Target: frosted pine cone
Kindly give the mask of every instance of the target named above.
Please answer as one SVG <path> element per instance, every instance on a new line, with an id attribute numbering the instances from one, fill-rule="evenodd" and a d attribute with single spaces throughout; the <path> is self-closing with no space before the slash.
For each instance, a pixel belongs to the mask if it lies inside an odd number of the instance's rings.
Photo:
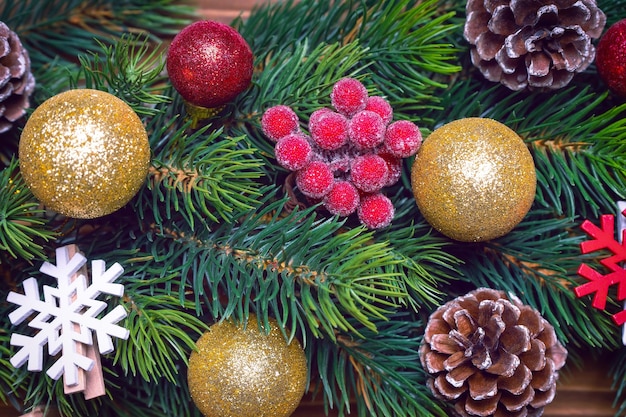
<path id="1" fill-rule="evenodd" d="M 471 51 L 472 61 L 488 80 L 501 83 L 513 90 L 532 89 L 556 89 L 566 86 L 576 73 L 584 71 L 595 59 L 595 49 L 591 40 L 600 37 L 606 22 L 606 15 L 596 6 L 596 0 L 468 0 L 466 7 L 467 14 L 464 31 L 464 36 L 472 46 Z"/>
<path id="2" fill-rule="evenodd" d="M 513 417 L 542 416 L 544 407 L 554 399 L 559 369 L 564 365 L 568 352 L 558 341 L 553 327 L 532 307 L 524 305 L 517 299 L 510 301 L 503 292 L 481 288 L 453 300 L 442 306 L 431 315 L 425 331 L 424 342 L 420 349 L 420 356 L 423 367 L 432 377 L 428 382 L 434 396 L 454 404 L 456 415 L 464 417 L 475 416 Z"/>
<path id="3" fill-rule="evenodd" d="M 0 133 L 6 132 L 12 127 L 14 122 L 21 118 L 25 113 L 25 109 L 29 107 L 29 98 L 35 87 L 35 80 L 31 72 L 30 59 L 27 50 L 24 49 L 17 34 L 10 30 L 6 24 L 0 21 Z"/>

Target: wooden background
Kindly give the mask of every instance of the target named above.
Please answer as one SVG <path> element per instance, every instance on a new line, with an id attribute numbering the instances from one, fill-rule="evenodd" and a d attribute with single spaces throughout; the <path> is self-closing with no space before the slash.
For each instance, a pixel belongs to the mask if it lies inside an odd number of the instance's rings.
<path id="1" fill-rule="evenodd" d="M 612 404 L 614 393 L 611 388 L 611 381 L 607 378 L 610 358 L 598 359 L 593 359 L 589 356 L 581 369 L 568 362 L 565 369 L 561 371 L 559 386 L 555 400 L 545 410 L 544 417 L 573 417 L 577 416 L 594 417 L 612 417 L 615 413 Z M 246 17 L 253 6 L 260 2 L 252 0 L 188 0 L 184 2 L 198 6 L 199 15 L 205 18 L 228 23 L 238 16 Z M 321 417 L 326 415 L 321 405 L 320 398 L 314 399 L 306 396 L 298 409 L 291 417 Z M 20 415 L 12 407 L 0 404 L 0 417 L 17 417 Z M 328 417 L 335 417 L 337 413 L 331 413 Z M 265 0 L 273 3 L 278 0 Z M 41 377 L 46 377 L 43 373 Z"/>

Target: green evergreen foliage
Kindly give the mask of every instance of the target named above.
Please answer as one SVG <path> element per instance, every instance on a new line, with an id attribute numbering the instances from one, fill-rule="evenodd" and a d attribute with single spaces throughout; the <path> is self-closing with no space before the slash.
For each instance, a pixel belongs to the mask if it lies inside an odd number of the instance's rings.
<path id="1" fill-rule="evenodd" d="M 576 77 L 567 88 L 545 94 L 512 91 L 484 80 L 471 64 L 463 37 L 464 1 L 288 1 L 259 6 L 248 19 L 232 22 L 254 50 L 256 70 L 250 88 L 197 128 L 192 128 L 183 101 L 171 87 L 164 71 L 165 41 L 197 16 L 192 9 L 172 0 L 6 0 L 0 4 L 0 19 L 17 32 L 30 54 L 38 87 L 31 107 L 68 88 L 95 88 L 115 94 L 132 106 L 147 126 L 153 160 L 146 183 L 131 203 L 113 215 L 91 220 L 65 219 L 42 210 L 20 177 L 17 155 L 20 125 L 0 137 L 0 286 L 3 295 L 19 287 L 61 245 L 76 242 L 88 257 L 123 264 L 125 296 L 109 302 L 125 306 L 130 339 L 117 342 L 115 352 L 103 358 L 107 396 L 86 402 L 81 395 L 64 396 L 62 382 L 10 366 L 10 331 L 27 331 L 24 324 L 13 328 L 7 317 L 13 306 L 0 302 L 0 401 L 28 408 L 38 405 L 57 408 L 64 416 L 200 416 L 189 399 L 185 368 L 196 339 L 214 322 L 229 319 L 244 321 L 254 312 L 262 323 L 276 317 L 286 337 L 302 340 L 310 367 L 309 388 L 324 400 L 325 408 L 341 416 L 447 416 L 446 405 L 431 396 L 418 353 L 427 316 L 446 300 L 481 286 L 509 291 L 536 308 L 550 321 L 575 362 L 580 351 L 592 349 L 615 353 L 616 416 L 626 411 L 626 362 L 619 332 L 609 316 L 622 307 L 612 302 L 608 312 L 592 309 L 588 298 L 576 299 L 572 289 L 582 282 L 576 270 L 583 261 L 601 267 L 597 254 L 580 255 L 579 243 L 585 239 L 579 223 L 616 211 L 615 200 L 626 199 L 626 105 L 605 89 L 593 67 Z M 314 109 L 330 106 L 331 85 L 346 75 L 360 79 L 371 93 L 387 97 L 394 108 L 394 118 L 416 121 L 425 136 L 443 123 L 474 115 L 500 120 L 521 135 L 535 159 L 538 181 L 535 203 L 522 223 L 507 235 L 489 242 L 471 244 L 452 241 L 433 230 L 420 214 L 411 195 L 410 160 L 405 161 L 401 180 L 388 191 L 397 211 L 391 227 L 370 232 L 353 219 L 331 217 L 296 193 L 289 175 L 273 158 L 273 145 L 261 132 L 260 117 L 267 108 L 280 103 L 293 106 L 304 127 Z M 600 2 L 610 24 L 618 19 L 623 7 L 618 0 Z"/>

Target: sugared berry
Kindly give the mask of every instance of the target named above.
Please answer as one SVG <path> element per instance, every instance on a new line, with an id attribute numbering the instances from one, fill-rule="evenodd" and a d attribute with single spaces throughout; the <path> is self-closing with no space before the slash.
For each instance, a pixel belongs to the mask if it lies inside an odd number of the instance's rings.
<path id="1" fill-rule="evenodd" d="M 390 186 L 395 184 L 399 179 L 401 175 L 402 171 L 402 159 L 394 156 L 388 153 L 379 153 L 378 155 L 383 159 L 384 159 L 387 164 L 389 175 L 385 186 Z"/>
<path id="2" fill-rule="evenodd" d="M 422 142 L 422 137 L 418 127 L 413 123 L 407 120 L 400 120 L 390 124 L 386 130 L 384 142 L 386 149 L 392 154 L 400 158 L 406 158 L 415 154 L 419 148 Z"/>
<path id="3" fill-rule="evenodd" d="M 393 110 L 391 106 L 387 100 L 382 97 L 378 96 L 373 96 L 368 98 L 365 109 L 366 110 L 372 111 L 380 115 L 383 121 L 386 125 L 390 123 L 393 117 Z"/>
<path id="4" fill-rule="evenodd" d="M 334 111 L 328 108 L 321 108 L 316 110 L 310 115 L 310 116 L 308 124 L 310 125 L 313 124 L 317 123 L 318 119 L 323 115 L 328 112 L 334 112 Z"/>
<path id="5" fill-rule="evenodd" d="M 378 191 L 386 185 L 389 177 L 389 171 L 386 160 L 375 154 L 367 154 L 355 157 L 352 163 L 350 174 L 350 180 L 355 186 L 362 191 L 369 193 Z"/>
<path id="6" fill-rule="evenodd" d="M 262 117 L 262 129 L 265 135 L 275 141 L 289 134 L 297 132 L 299 128 L 299 120 L 297 115 L 289 106 L 283 105 L 276 105 L 266 110 Z"/>
<path id="7" fill-rule="evenodd" d="M 360 198 L 358 190 L 348 181 L 336 181 L 328 193 L 324 198 L 323 203 L 327 210 L 334 215 L 347 216 L 353 213 L 359 204 Z"/>
<path id="8" fill-rule="evenodd" d="M 332 171 L 326 163 L 322 161 L 312 161 L 298 172 L 296 176 L 296 184 L 302 193 L 306 196 L 312 198 L 323 198 L 330 190 L 334 181 L 334 176 Z"/>
<path id="9" fill-rule="evenodd" d="M 395 211 L 394 207 L 390 199 L 382 194 L 378 193 L 367 195 L 361 198 L 359 206 L 357 210 L 358 217 L 362 224 L 371 229 L 378 229 L 383 228 L 389 225 L 394 217 Z"/>
<path id="10" fill-rule="evenodd" d="M 308 164 L 312 155 L 312 148 L 306 136 L 301 133 L 291 133 L 279 139 L 275 146 L 275 155 L 278 163 L 283 167 L 291 171 L 296 171 L 302 168 Z"/>
<path id="11" fill-rule="evenodd" d="M 325 111 L 310 118 L 309 125 L 309 131 L 314 142 L 321 148 L 327 150 L 336 150 L 345 144 L 348 139 L 348 121 L 346 117 L 339 113 L 331 111 Z"/>
<path id="12" fill-rule="evenodd" d="M 358 112 L 365 109 L 368 97 L 368 93 L 366 87 L 358 80 L 350 77 L 341 79 L 334 84 L 331 94 L 331 102 L 335 109 L 341 113 L 349 117 Z"/>
<path id="13" fill-rule="evenodd" d="M 373 148 L 379 145 L 384 141 L 386 125 L 380 115 L 372 111 L 367 110 L 363 110 L 354 115 L 350 120 L 348 131 L 349 137 L 352 143 L 359 149 L 368 149 Z"/>

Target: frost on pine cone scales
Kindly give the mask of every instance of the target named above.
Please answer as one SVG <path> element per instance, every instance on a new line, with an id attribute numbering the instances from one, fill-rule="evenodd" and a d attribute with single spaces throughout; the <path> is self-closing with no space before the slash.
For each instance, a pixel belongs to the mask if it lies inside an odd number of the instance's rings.
<path id="1" fill-rule="evenodd" d="M 517 299 L 509 300 L 504 292 L 482 288 L 453 300 L 442 306 L 431 315 L 425 331 L 424 342 L 420 350 L 420 357 L 425 370 L 433 376 L 428 382 L 434 395 L 453 404 L 456 415 L 464 417 L 475 416 L 514 417 L 541 416 L 545 406 L 553 400 L 559 371 L 565 363 L 567 352 L 557 339 L 553 327 L 533 308 L 523 304 Z"/>
<path id="2" fill-rule="evenodd" d="M 17 34 L 10 30 L 6 23 L 0 22 L 0 133 L 8 131 L 18 119 L 20 119 L 25 113 L 25 109 L 29 107 L 29 98 L 35 87 L 35 79 L 31 72 L 29 55 L 26 49 L 24 49 Z"/>
<path id="3" fill-rule="evenodd" d="M 595 0 L 558 0 L 538 2 L 531 0 L 468 0 L 466 8 L 467 14 L 464 31 L 464 36 L 471 45 L 471 57 L 474 64 L 488 80 L 501 83 L 512 90 L 533 89 L 557 89 L 566 86 L 576 73 L 584 71 L 595 59 L 595 49 L 591 40 L 601 36 L 607 17 L 598 7 Z"/>

